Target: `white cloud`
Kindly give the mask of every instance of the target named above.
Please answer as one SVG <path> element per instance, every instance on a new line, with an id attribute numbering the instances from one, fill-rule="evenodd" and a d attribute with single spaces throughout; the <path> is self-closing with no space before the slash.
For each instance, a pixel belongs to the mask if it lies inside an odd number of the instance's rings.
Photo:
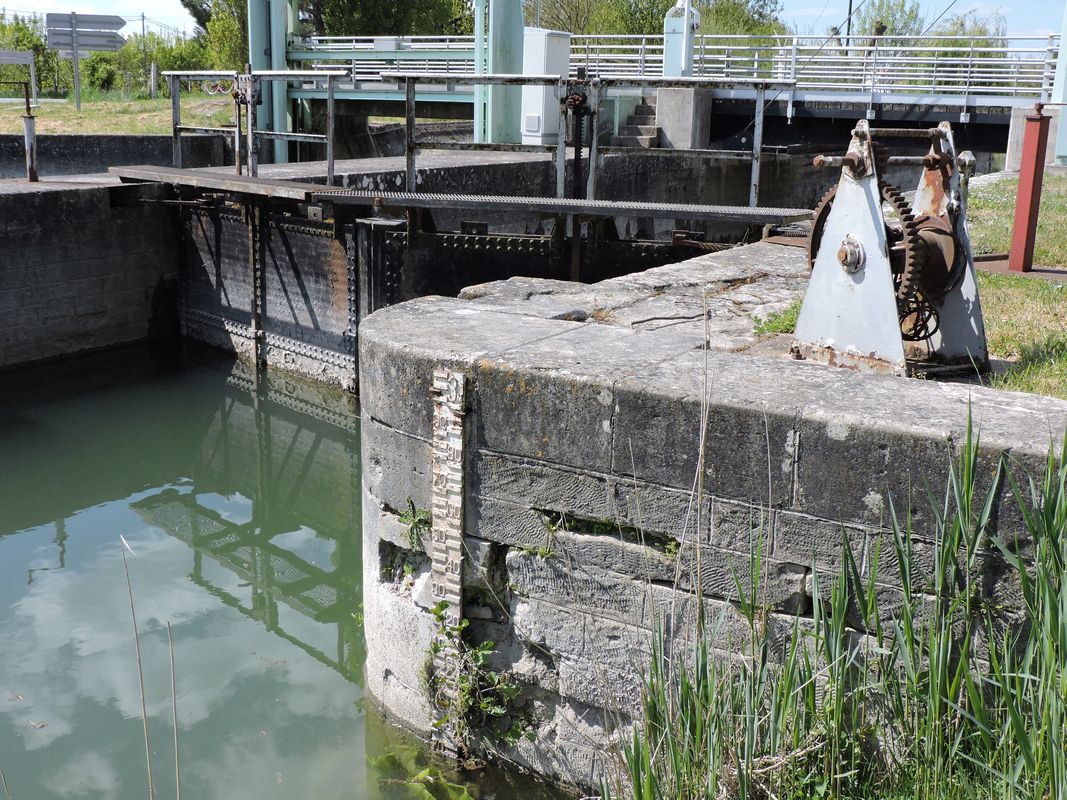
<path id="1" fill-rule="evenodd" d="M 263 627 L 233 611 L 188 578 L 193 551 L 181 541 L 148 527 L 125 534 L 137 556 L 127 554 L 141 637 L 148 714 L 155 728 L 170 729 L 169 655 L 165 624 L 173 621 L 177 669 L 179 725 L 184 732 L 196 727 L 198 744 L 217 731 L 218 745 L 187 766 L 190 781 L 207 788 L 199 796 L 233 800 L 298 795 L 315 796 L 313 786 L 340 785 L 341 775 L 362 774 L 362 727 L 355 704 L 359 690 Z M 40 573 L 0 623 L 0 688 L 4 698 L 15 691 L 24 699 L 0 703 L 0 724 L 16 732 L 26 752 L 40 751 L 65 738 L 63 746 L 80 754 L 39 781 L 42 788 L 60 797 L 115 797 L 122 793 L 121 781 L 105 756 L 81 748 L 95 744 L 92 731 L 85 730 L 87 700 L 131 720 L 140 719 L 140 699 L 128 599 L 118 543 L 89 553 L 79 566 Z M 229 707 L 243 687 L 277 684 L 277 695 L 257 700 L 253 729 L 239 737 L 224 736 Z M 281 623 L 287 632 L 318 646 L 336 645 L 336 630 L 280 606 Z M 202 575 L 218 588 L 248 603 L 249 586 L 205 555 Z M 287 727 L 305 728 L 309 724 L 342 731 L 316 747 L 299 740 L 296 746 L 303 755 L 281 752 L 282 741 L 294 746 Z M 78 515 L 67 522 L 72 540 L 76 539 Z M 206 727 L 197 725 L 218 714 Z M 36 729 L 29 721 L 48 723 Z M 288 538 L 307 538 L 301 531 Z"/>

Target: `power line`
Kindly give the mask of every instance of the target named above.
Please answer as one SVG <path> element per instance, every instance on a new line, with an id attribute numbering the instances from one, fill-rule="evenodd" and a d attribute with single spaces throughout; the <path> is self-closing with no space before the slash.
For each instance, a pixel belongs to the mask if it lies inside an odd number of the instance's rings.
<path id="1" fill-rule="evenodd" d="M 923 31 L 921 35 L 926 35 L 947 12 L 956 4 L 957 0 L 952 0 L 941 13 L 938 17 L 933 20 L 927 28 Z"/>
<path id="2" fill-rule="evenodd" d="M 799 65 L 798 69 L 804 67 L 820 55 L 832 39 L 828 35 L 815 52 Z M 847 25 L 851 23 L 852 17 L 860 11 L 868 0 L 861 0 L 858 6 L 849 13 L 842 25 Z M 760 113 L 765 113 L 772 103 L 775 103 L 785 89 L 779 89 L 773 97 L 766 101 Z M 755 125 L 755 118 L 739 133 L 743 134 Z M 848 45 L 851 49 L 851 40 Z M 797 71 L 794 70 L 794 77 Z"/>

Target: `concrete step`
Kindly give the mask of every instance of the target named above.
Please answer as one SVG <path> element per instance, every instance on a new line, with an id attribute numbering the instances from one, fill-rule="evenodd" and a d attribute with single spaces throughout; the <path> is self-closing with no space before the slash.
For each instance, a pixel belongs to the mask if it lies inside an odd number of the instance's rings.
<path id="1" fill-rule="evenodd" d="M 612 137 L 611 145 L 617 147 L 631 147 L 650 148 L 654 146 L 658 143 L 658 134 L 656 135 L 645 135 L 639 136 L 617 135 Z"/>
<path id="2" fill-rule="evenodd" d="M 650 105 L 646 103 L 642 103 L 634 107 L 632 114 L 637 115 L 650 115 L 655 116 L 656 112 L 656 108 L 655 105 Z"/>
<path id="3" fill-rule="evenodd" d="M 644 114 L 633 114 L 628 117 L 626 124 L 633 126 L 643 126 L 656 125 L 656 118 L 655 114 L 648 115 Z"/>
<path id="4" fill-rule="evenodd" d="M 660 130 L 658 126 L 654 125 L 620 125 L 618 132 L 619 136 L 654 136 L 658 137 Z"/>

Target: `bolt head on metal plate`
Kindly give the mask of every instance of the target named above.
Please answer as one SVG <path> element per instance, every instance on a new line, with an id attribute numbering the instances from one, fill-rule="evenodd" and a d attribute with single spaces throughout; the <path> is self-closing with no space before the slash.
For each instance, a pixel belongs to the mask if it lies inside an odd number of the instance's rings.
<path id="1" fill-rule="evenodd" d="M 838 253 L 838 259 L 844 271 L 848 274 L 855 274 L 863 268 L 865 260 L 865 254 L 861 242 L 850 235 L 845 237 L 840 246 Z"/>

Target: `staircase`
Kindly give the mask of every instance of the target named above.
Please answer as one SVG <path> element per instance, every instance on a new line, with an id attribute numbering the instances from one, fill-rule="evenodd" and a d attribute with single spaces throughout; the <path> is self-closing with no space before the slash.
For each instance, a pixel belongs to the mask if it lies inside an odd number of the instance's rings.
<path id="1" fill-rule="evenodd" d="M 655 98 L 651 96 L 644 96 L 641 103 L 634 108 L 634 112 L 628 117 L 625 125 L 620 125 L 618 134 L 613 136 L 611 142 L 611 146 L 650 148 L 658 146 L 659 142 L 660 130 L 657 124 Z"/>

